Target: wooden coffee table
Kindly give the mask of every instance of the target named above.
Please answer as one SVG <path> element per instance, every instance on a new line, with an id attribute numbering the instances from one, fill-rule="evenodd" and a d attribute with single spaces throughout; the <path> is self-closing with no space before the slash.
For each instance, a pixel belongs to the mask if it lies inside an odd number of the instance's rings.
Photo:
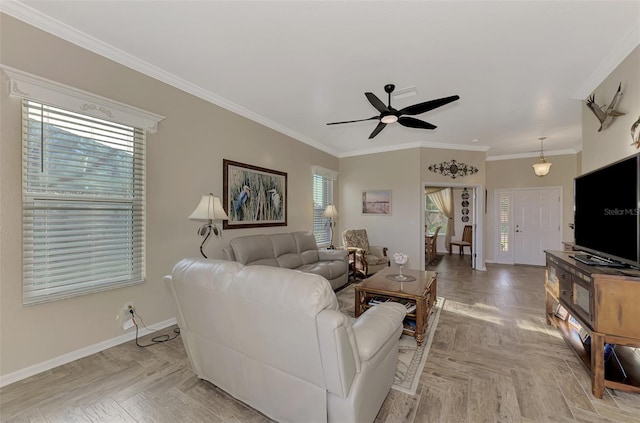
<path id="1" fill-rule="evenodd" d="M 394 267 L 388 267 L 378 272 L 365 280 L 360 284 L 355 286 L 355 318 L 371 307 L 370 300 L 375 297 L 389 298 L 393 301 L 399 301 L 403 300 L 416 305 L 416 310 L 409 313 L 405 319 L 403 333 L 415 337 L 418 345 L 422 345 L 428 322 L 428 317 L 433 311 L 433 307 L 436 303 L 437 271 L 403 270 L 403 275 L 415 278 L 415 280 L 402 282 L 388 279 L 387 276 L 398 274 L 398 269 Z"/>

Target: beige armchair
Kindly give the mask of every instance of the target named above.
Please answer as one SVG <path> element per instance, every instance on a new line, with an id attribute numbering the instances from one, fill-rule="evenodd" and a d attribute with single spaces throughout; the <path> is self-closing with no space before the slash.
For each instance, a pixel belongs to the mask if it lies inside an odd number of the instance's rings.
<path id="1" fill-rule="evenodd" d="M 343 247 L 348 251 L 355 251 L 355 265 L 356 271 L 367 277 L 377 272 L 383 268 L 390 265 L 390 261 L 387 255 L 387 248 L 378 246 L 370 246 L 366 230 L 362 229 L 345 230 L 342 234 Z"/>

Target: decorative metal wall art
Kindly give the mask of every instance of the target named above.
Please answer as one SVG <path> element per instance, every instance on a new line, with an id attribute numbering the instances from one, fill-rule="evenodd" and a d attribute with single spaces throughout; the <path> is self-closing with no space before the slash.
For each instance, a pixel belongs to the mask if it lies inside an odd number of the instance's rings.
<path id="1" fill-rule="evenodd" d="M 465 187 L 461 195 L 462 201 L 461 203 L 462 207 L 461 212 L 462 214 L 461 221 L 466 223 L 469 222 L 469 204 L 470 204 L 468 200 L 470 196 L 468 189 Z"/>
<path id="2" fill-rule="evenodd" d="M 599 121 L 601 125 L 597 132 L 600 132 L 609 127 L 615 118 L 626 114 L 614 109 L 622 95 L 621 88 L 621 82 L 612 100 L 608 106 L 600 106 L 595 103 L 595 94 L 593 94 L 587 98 L 586 103 L 587 107 L 592 111 Z"/>
<path id="3" fill-rule="evenodd" d="M 453 179 L 470 175 L 472 175 L 478 172 L 478 170 L 476 167 L 459 162 L 454 159 L 453 160 L 437 164 L 433 164 L 428 166 L 428 170 L 435 173 L 440 174 L 444 176 L 449 176 Z"/>

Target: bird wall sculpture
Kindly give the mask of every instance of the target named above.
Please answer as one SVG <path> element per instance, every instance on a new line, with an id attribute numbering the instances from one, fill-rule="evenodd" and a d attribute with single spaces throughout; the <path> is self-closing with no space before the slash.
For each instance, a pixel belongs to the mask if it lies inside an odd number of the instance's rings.
<path id="1" fill-rule="evenodd" d="M 632 145 L 636 145 L 636 148 L 640 148 L 640 116 L 632 125 L 630 129 L 632 141 Z"/>
<path id="2" fill-rule="evenodd" d="M 615 118 L 626 114 L 615 109 L 615 108 L 622 95 L 621 88 L 621 82 L 612 100 L 608 106 L 599 106 L 595 101 L 595 94 L 593 94 L 587 98 L 586 103 L 587 107 L 592 111 L 599 121 L 601 125 L 597 132 L 600 132 L 609 127 Z"/>

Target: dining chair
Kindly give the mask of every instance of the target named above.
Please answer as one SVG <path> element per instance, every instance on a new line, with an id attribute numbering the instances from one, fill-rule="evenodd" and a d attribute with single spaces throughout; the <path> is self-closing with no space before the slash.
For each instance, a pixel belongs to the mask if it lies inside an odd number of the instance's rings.
<path id="1" fill-rule="evenodd" d="M 436 258 L 437 254 L 437 237 L 440 230 L 442 226 L 438 226 L 435 230 L 433 234 L 425 233 L 425 263 L 428 264 L 432 262 Z"/>
<path id="2" fill-rule="evenodd" d="M 464 251 L 464 247 L 468 246 L 470 249 L 470 254 L 472 255 L 472 225 L 465 225 L 463 230 L 462 239 L 460 240 L 454 240 L 450 241 L 450 247 L 449 254 L 451 254 L 453 249 L 453 245 L 457 245 L 459 249 L 459 255 L 462 255 Z"/>

